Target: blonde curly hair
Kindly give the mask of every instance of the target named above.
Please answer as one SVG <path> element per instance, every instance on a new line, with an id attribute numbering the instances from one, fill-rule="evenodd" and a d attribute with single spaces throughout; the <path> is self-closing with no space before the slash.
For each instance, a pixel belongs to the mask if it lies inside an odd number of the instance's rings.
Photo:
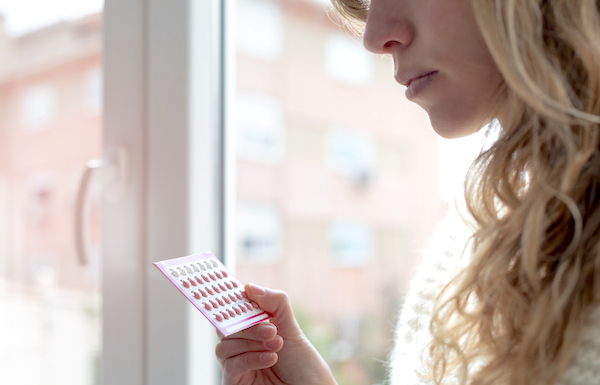
<path id="1" fill-rule="evenodd" d="M 556 384 L 569 364 L 581 340 L 588 316 L 598 303 L 600 259 L 600 5 L 595 0 L 470 0 L 478 25 L 504 80 L 498 102 L 500 129 L 499 138 L 475 160 L 465 182 L 465 197 L 474 232 L 469 245 L 469 264 L 446 285 L 436 300 L 431 326 L 432 340 L 428 348 L 426 361 L 435 384 L 443 384 L 454 374 L 461 384 L 494 385 Z M 356 28 L 365 24 L 369 3 L 356 0 L 331 0 L 342 17 Z"/>

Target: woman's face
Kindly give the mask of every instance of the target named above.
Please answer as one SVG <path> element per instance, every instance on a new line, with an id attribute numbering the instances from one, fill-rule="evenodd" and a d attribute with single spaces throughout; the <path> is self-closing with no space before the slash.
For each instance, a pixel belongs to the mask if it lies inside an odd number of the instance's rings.
<path id="1" fill-rule="evenodd" d="M 371 0 L 364 37 L 364 44 L 367 49 L 375 53 L 392 55 L 394 62 L 394 77 L 401 84 L 405 85 L 407 98 L 423 107 L 429 115 L 432 126 L 439 135 L 448 138 L 462 137 L 477 131 L 493 118 L 493 103 L 502 78 L 489 52 L 476 23 L 469 0 Z"/>

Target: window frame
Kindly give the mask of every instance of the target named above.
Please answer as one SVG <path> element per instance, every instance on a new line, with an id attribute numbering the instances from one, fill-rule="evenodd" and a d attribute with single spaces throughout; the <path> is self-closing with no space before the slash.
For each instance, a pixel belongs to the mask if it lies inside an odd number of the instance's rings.
<path id="1" fill-rule="evenodd" d="M 128 183 L 126 195 L 117 201 L 103 201 L 103 340 L 102 383 L 107 384 L 216 384 L 219 376 L 214 353 L 215 331 L 194 308 L 167 283 L 152 263 L 210 249 L 230 266 L 235 266 L 234 247 L 225 235 L 234 224 L 231 220 L 235 198 L 233 140 L 225 127 L 232 124 L 230 106 L 234 97 L 232 23 L 226 22 L 235 15 L 234 1 L 106 0 L 104 14 L 104 47 L 103 60 L 104 82 L 104 152 L 114 146 L 124 147 L 128 153 Z"/>

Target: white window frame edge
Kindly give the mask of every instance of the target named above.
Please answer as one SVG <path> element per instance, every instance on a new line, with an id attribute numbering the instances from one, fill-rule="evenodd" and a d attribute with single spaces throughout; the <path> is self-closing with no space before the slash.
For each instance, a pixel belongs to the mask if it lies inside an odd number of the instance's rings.
<path id="1" fill-rule="evenodd" d="M 230 36 L 225 18 L 233 8 L 231 1 L 106 0 L 104 16 L 104 148 L 116 145 L 124 146 L 130 152 L 130 177 L 128 194 L 118 202 L 105 202 L 103 222 L 103 355 L 102 380 L 104 384 L 216 384 L 218 379 L 214 349 L 215 331 L 160 274 L 151 263 L 209 249 L 223 257 L 230 266 L 234 261 L 234 248 L 227 246 L 235 241 L 224 236 L 226 227 L 234 226 L 227 218 L 233 216 L 234 188 L 234 162 L 230 162 L 232 141 L 224 127 L 230 124 L 228 102 L 233 96 L 226 91 L 234 87 L 228 80 L 234 64 L 220 65 L 227 58 L 232 58 L 230 44 L 227 52 L 222 52 L 224 36 Z"/>

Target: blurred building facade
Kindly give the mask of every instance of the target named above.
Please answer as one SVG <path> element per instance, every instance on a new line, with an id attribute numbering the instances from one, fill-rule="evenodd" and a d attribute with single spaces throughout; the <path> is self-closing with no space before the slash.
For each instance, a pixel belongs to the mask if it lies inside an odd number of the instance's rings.
<path id="1" fill-rule="evenodd" d="M 344 29 L 326 9 L 325 2 L 313 0 L 238 0 L 237 110 L 238 146 L 237 183 L 238 209 L 238 248 L 237 267 L 240 278 L 285 290 L 289 293 L 297 312 L 307 319 L 310 330 L 325 356 L 336 366 L 338 380 L 350 384 L 371 383 L 382 378 L 381 365 L 372 358 L 384 359 L 391 342 L 391 332 L 401 300 L 435 223 L 443 216 L 445 206 L 437 192 L 437 140 L 423 111 L 404 97 L 404 88 L 393 81 L 391 59 L 365 52 L 359 38 Z"/>
<path id="2" fill-rule="evenodd" d="M 78 180 L 86 161 L 99 156 L 101 147 L 102 78 L 101 69 L 101 19 L 98 14 L 72 23 L 63 23 L 11 40 L 6 35 L 1 36 L 0 69 L 0 164 L 4 212 L 3 218 L 12 224 L 3 224 L 2 276 L 17 284 L 32 284 L 38 272 L 51 268 L 56 274 L 57 283 L 62 287 L 93 289 L 97 283 L 97 277 L 82 276 L 80 280 L 73 278 L 81 275 L 73 248 L 73 211 Z"/>
<path id="3" fill-rule="evenodd" d="M 100 156 L 102 130 L 101 15 L 93 15 L 76 21 L 60 23 L 16 38 L 5 33 L 4 18 L 0 19 L 0 308 L 3 314 L 0 328 L 0 384 L 43 384 L 67 383 L 87 385 L 97 383 L 100 352 L 100 336 L 99 213 L 97 204 L 92 204 L 90 230 L 93 258 L 88 266 L 80 266 L 75 255 L 73 218 L 77 185 L 86 161 Z"/>
<path id="4" fill-rule="evenodd" d="M 404 98 L 402 86 L 393 82 L 390 59 L 366 53 L 358 40 L 333 21 L 321 0 L 239 0 L 237 14 L 238 39 L 236 103 L 238 228 L 237 273 L 240 279 L 288 291 L 301 321 L 319 349 L 334 366 L 342 384 L 350 384 L 381 380 L 383 366 L 372 358 L 385 359 L 397 311 L 422 250 L 445 208 L 437 189 L 437 142 L 424 113 Z M 73 245 L 73 223 L 76 183 L 86 161 L 100 156 L 102 135 L 101 15 L 92 15 L 76 22 L 62 23 L 14 39 L 0 32 L 0 212 L 0 279 L 4 288 L 54 288 L 84 292 L 98 291 L 98 254 L 88 268 L 79 267 Z M 92 212 L 92 244 L 98 244 L 100 213 Z"/>

